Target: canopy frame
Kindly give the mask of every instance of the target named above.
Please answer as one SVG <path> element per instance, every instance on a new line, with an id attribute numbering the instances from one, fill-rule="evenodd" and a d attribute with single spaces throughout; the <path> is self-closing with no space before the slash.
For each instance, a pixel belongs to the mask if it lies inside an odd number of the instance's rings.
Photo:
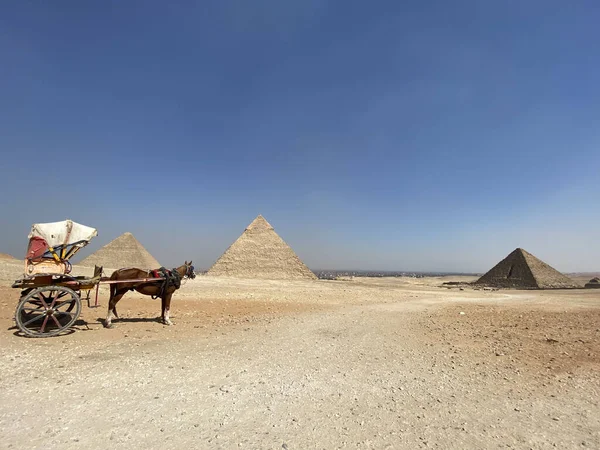
<path id="1" fill-rule="evenodd" d="M 29 243 L 25 260 L 26 274 L 31 274 L 44 272 L 55 273 L 69 273 L 71 265 L 68 261 L 82 248 L 86 246 L 97 233 L 96 229 L 68 220 L 60 222 L 33 224 L 29 236 Z"/>

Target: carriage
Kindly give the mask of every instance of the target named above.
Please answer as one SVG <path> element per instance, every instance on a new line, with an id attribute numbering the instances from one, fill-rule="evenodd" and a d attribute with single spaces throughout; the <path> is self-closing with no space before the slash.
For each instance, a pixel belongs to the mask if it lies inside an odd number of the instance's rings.
<path id="1" fill-rule="evenodd" d="M 158 282 L 165 279 L 158 277 L 142 279 L 114 281 L 102 276 L 102 267 L 95 266 L 93 276 L 71 276 L 72 266 L 69 260 L 98 234 L 96 229 L 68 220 L 61 222 L 34 224 L 28 237 L 29 241 L 24 264 L 24 276 L 13 283 L 12 287 L 21 289 L 21 295 L 15 314 L 16 325 L 24 335 L 32 337 L 49 337 L 59 335 L 70 329 L 75 324 L 81 312 L 81 300 L 82 292 L 87 291 L 88 307 L 91 307 L 90 292 L 95 288 L 96 293 L 94 306 L 98 306 L 98 289 L 100 283 L 139 282 Z"/>

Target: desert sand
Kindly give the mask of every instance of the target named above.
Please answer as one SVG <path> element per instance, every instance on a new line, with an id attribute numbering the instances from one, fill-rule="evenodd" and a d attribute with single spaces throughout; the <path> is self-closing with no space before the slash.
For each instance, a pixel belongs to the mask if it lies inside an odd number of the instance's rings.
<path id="1" fill-rule="evenodd" d="M 3 448 L 87 449 L 104 448 L 250 448 L 254 449 L 415 448 L 479 449 L 484 448 L 600 448 L 600 291 L 590 289 L 534 291 L 454 289 L 441 286 L 444 281 L 470 281 L 466 278 L 357 278 L 341 280 L 271 281 L 200 276 L 185 283 L 172 300 L 172 328 L 157 322 L 161 303 L 130 293 L 119 304 L 120 317 L 112 330 L 102 328 L 109 292 L 101 288 L 99 309 L 85 307 L 73 333 L 55 338 L 37 339 L 20 337 L 12 318 L 20 292 L 9 287 L 19 263 L 1 263 L 0 332 L 3 340 L 0 352 L 0 440 Z"/>

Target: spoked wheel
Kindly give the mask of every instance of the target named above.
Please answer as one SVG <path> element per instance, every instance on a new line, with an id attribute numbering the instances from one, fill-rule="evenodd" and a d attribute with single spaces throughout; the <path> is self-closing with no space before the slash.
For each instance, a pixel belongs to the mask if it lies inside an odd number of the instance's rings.
<path id="1" fill-rule="evenodd" d="M 64 286 L 46 286 L 31 290 L 19 302 L 15 316 L 16 323 L 20 331 L 31 337 L 49 337 L 58 335 L 70 328 L 78 318 L 81 310 L 81 302 L 78 293 Z"/>

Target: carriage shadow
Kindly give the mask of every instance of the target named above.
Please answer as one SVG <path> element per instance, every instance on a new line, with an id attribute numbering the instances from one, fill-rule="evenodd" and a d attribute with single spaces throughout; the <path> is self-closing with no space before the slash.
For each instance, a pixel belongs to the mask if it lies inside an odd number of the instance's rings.
<path id="1" fill-rule="evenodd" d="M 41 336 L 37 338 L 55 338 L 66 336 L 70 335 L 78 331 L 90 331 L 94 328 L 89 327 L 90 323 L 82 319 L 78 319 L 71 327 L 65 330 L 59 334 L 52 336 Z M 6 329 L 9 331 L 13 331 L 14 329 L 13 335 L 19 337 L 24 337 L 28 338 L 37 339 L 36 338 L 28 335 L 19 330 L 17 326 L 14 325 Z"/>
<path id="2" fill-rule="evenodd" d="M 89 322 L 80 318 L 69 328 L 57 335 L 51 336 L 41 336 L 38 338 L 55 338 L 70 335 L 76 332 L 87 331 L 91 331 L 98 328 L 98 325 L 101 325 L 100 329 L 104 327 L 104 318 L 96 318 L 96 321 Z M 116 325 L 130 323 L 157 323 L 164 325 L 161 320 L 161 316 L 153 318 L 125 318 L 113 319 L 113 324 Z M 7 331 L 13 331 L 13 336 L 37 339 L 20 331 L 16 325 L 13 325 L 7 328 Z"/>

